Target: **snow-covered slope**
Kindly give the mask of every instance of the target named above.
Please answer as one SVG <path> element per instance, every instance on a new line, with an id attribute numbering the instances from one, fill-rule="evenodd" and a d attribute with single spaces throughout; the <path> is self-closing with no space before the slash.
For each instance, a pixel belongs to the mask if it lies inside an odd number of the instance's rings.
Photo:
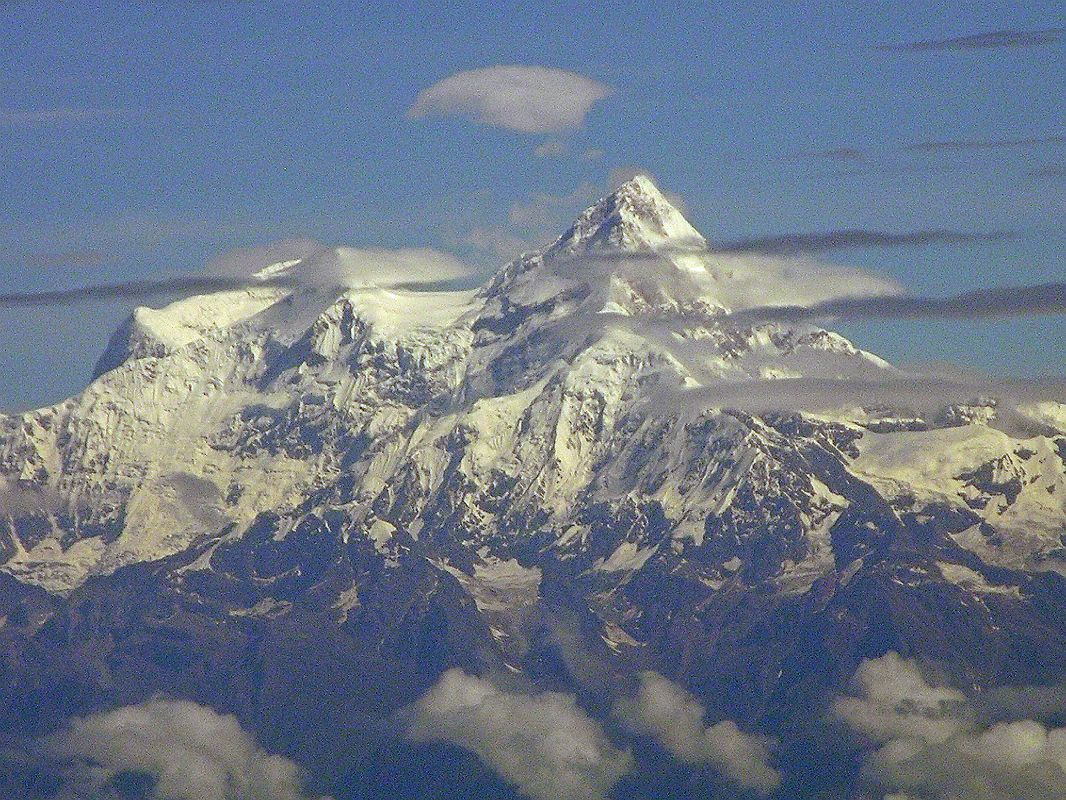
<path id="1" fill-rule="evenodd" d="M 140 309 L 116 332 L 87 390 L 56 406 L 0 418 L 0 730 L 38 734 L 72 716 L 167 694 L 229 710 L 302 763 L 373 796 L 375 775 L 396 768 L 395 717 L 451 667 L 576 694 L 584 708 L 603 716 L 644 670 L 658 670 L 696 695 L 712 717 L 775 736 L 801 786 L 784 785 L 776 797 L 846 796 L 848 753 L 827 757 L 823 712 L 863 659 L 891 650 L 937 664 L 964 686 L 1059 683 L 1066 674 L 1066 416 L 1061 398 L 1029 392 L 1019 407 L 902 372 L 835 333 L 809 325 L 741 323 L 732 310 L 895 288 L 855 272 L 800 262 L 716 254 L 646 178 L 636 178 L 588 210 L 553 245 L 513 260 L 476 291 L 415 291 L 408 284 L 425 278 L 426 253 L 401 255 L 337 249 L 260 267 L 264 285 L 190 298 L 160 309 Z M 411 755 L 410 796 L 443 796 L 417 782 L 442 755 Z M 708 796 L 707 775 L 691 773 L 691 796 Z M 456 265 L 438 259 L 440 277 L 452 277 Z"/>
<path id="2" fill-rule="evenodd" d="M 825 569 L 824 525 L 852 501 L 826 489 L 806 465 L 793 463 L 800 444 L 761 419 L 721 410 L 715 394 L 735 398 L 738 386 L 780 379 L 876 380 L 897 371 L 838 335 L 808 325 L 736 325 L 730 318 L 731 302 L 770 303 L 781 276 L 770 263 L 711 255 L 702 237 L 645 177 L 637 177 L 589 209 L 552 245 L 511 262 L 477 292 L 421 292 L 389 287 L 393 274 L 336 295 L 321 289 L 252 288 L 189 298 L 160 309 L 139 308 L 112 340 L 94 381 L 84 393 L 54 407 L 0 419 L 0 486 L 7 501 L 0 527 L 4 569 L 21 580 L 65 592 L 94 574 L 180 551 L 201 535 L 244 528 L 262 511 L 339 507 L 382 548 L 390 546 L 384 528 L 417 537 L 422 529 L 508 557 L 524 538 L 537 538 L 565 558 L 583 558 L 595 569 L 636 568 L 654 547 L 707 548 L 708 531 L 737 511 L 738 497 L 755 505 L 771 497 L 795 507 L 795 539 L 779 563 L 758 570 L 784 573 L 813 558 Z M 959 541 L 996 563 L 1059 565 L 1046 557 L 1057 548 L 1066 499 L 1060 441 L 1041 435 L 1023 443 L 986 426 L 987 420 L 944 430 L 874 433 L 844 417 L 843 423 L 807 418 L 808 434 L 889 499 L 905 495 L 916 503 L 948 502 L 1003 532 L 998 549 L 975 533 L 960 532 Z M 668 529 L 658 543 L 617 538 L 603 553 L 589 543 L 588 508 L 643 506 L 659 503 Z M 261 271 L 299 274 L 301 262 L 292 260 Z M 766 274 L 768 296 L 757 295 L 759 270 Z M 722 564 L 745 555 L 722 552 Z"/>

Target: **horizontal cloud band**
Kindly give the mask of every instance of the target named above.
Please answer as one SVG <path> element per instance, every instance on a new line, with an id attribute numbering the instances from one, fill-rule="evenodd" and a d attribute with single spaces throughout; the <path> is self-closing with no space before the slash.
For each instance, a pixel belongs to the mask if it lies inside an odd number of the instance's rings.
<path id="1" fill-rule="evenodd" d="M 768 255 L 793 255 L 814 254 L 848 248 L 871 247 L 906 247 L 933 244 L 959 244 L 985 242 L 1013 238 L 1014 233 L 1002 231 L 986 233 L 972 233 L 940 229 L 919 230 L 899 233 L 858 229 L 844 229 L 820 233 L 791 233 L 726 242 L 711 249 L 716 253 L 754 253 Z"/>
<path id="2" fill-rule="evenodd" d="M 884 44 L 876 46 L 879 50 L 917 53 L 924 52 L 984 49 L 1032 47 L 1057 43 L 1066 35 L 1066 28 L 1057 27 L 1038 30 L 1022 30 L 1010 29 L 937 39 L 920 40 L 899 44 Z"/>
<path id="3" fill-rule="evenodd" d="M 185 295 L 270 287 L 290 288 L 311 287 L 341 292 L 344 288 L 373 285 L 397 289 L 434 289 L 469 276 L 471 269 L 450 254 L 426 248 L 329 248 L 307 241 L 289 241 L 263 247 L 234 251 L 209 264 L 206 272 L 65 289 L 0 294 L 0 307 L 56 306 L 113 299 L 144 300 L 167 294 Z"/>
<path id="4" fill-rule="evenodd" d="M 284 286 L 293 288 L 296 284 L 292 279 L 269 279 L 252 282 L 247 279 L 219 276 L 192 275 L 152 280 L 142 280 L 58 290 L 0 294 L 0 307 L 69 305 L 85 302 L 116 299 L 147 299 L 169 293 L 196 294 L 259 287 Z"/>
<path id="5" fill-rule="evenodd" d="M 1066 283 L 1048 283 L 1036 285 L 1009 287 L 977 290 L 943 298 L 903 296 L 872 296 L 834 299 L 809 306 L 766 306 L 747 309 L 730 315 L 732 319 L 745 322 L 800 322 L 833 319 L 914 319 L 923 318 L 972 319 L 1011 316 L 1029 316 L 1066 313 Z"/>

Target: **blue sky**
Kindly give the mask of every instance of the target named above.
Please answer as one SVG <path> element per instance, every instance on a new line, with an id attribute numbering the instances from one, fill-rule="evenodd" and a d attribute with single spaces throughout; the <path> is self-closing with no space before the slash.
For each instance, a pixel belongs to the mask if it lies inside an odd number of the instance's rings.
<path id="1" fill-rule="evenodd" d="M 916 293 L 941 294 L 979 287 L 1062 280 L 1066 277 L 1064 60 L 1063 15 L 1060 3 L 691 3 L 687 9 L 664 3 L 541 4 L 515 12 L 509 4 L 452 4 L 436 12 L 423 3 L 365 4 L 191 0 L 186 2 L 0 3 L 0 291 L 36 290 L 196 270 L 220 251 L 295 236 L 360 246 L 427 246 L 456 252 L 485 270 L 502 262 L 509 245 L 540 240 L 607 189 L 612 170 L 638 166 L 682 198 L 691 221 L 712 240 L 839 230 L 1013 232 L 1007 239 L 921 246 L 850 248 L 823 257 L 891 274 Z M 550 66 L 587 77 L 611 89 L 575 129 L 541 135 L 478 123 L 462 115 L 410 118 L 407 112 L 421 91 L 456 72 L 509 64 Z M 0 309 L 0 409 L 52 402 L 78 390 L 130 303 L 110 302 L 49 309 Z M 1066 372 L 1066 336 L 1061 316 L 977 322 L 879 322 L 836 326 L 862 346 L 900 362 L 947 360 L 998 373 L 1060 376 Z M 907 47 L 908 43 L 953 39 L 992 31 L 1048 32 L 1043 43 Z M 907 148 L 927 142 L 956 142 L 955 146 Z"/>

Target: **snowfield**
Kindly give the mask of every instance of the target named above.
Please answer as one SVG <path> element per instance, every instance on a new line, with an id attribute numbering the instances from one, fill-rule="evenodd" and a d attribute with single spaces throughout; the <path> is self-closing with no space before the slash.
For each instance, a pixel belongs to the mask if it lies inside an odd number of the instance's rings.
<path id="1" fill-rule="evenodd" d="M 580 508 L 658 502 L 677 548 L 701 548 L 712 522 L 730 514 L 738 497 L 796 491 L 805 540 L 824 538 L 825 520 L 852 502 L 844 495 L 829 503 L 797 464 L 794 485 L 774 482 L 795 442 L 742 409 L 778 388 L 804 408 L 803 387 L 836 385 L 805 416 L 808 438 L 832 440 L 846 469 L 889 501 L 956 506 L 974 519 L 957 540 L 992 564 L 1058 570 L 1066 496 L 1061 433 L 1066 405 L 1050 400 L 1028 403 L 1016 412 L 1045 428 L 1044 434 L 1020 439 L 996 427 L 1002 409 L 983 406 L 960 415 L 858 405 L 848 393 L 907 376 L 838 335 L 809 325 L 735 324 L 728 313 L 736 307 L 824 299 L 829 292 L 894 291 L 894 287 L 839 268 L 717 254 L 647 178 L 638 176 L 584 213 L 552 246 L 516 258 L 478 291 L 418 291 L 398 286 L 418 274 L 410 257 L 383 259 L 377 280 L 369 252 L 341 249 L 262 266 L 257 277 L 314 275 L 304 288 L 263 287 L 192 297 L 159 309 L 140 308 L 113 337 L 92 384 L 81 394 L 53 407 L 0 418 L 0 474 L 8 501 L 0 519 L 3 571 L 54 592 L 68 592 L 92 575 L 182 551 L 201 535 L 247 527 L 263 511 L 339 507 L 383 549 L 399 530 L 417 538 L 429 512 L 446 504 L 454 536 L 506 560 L 517 538 L 537 534 L 566 558 L 580 557 L 589 533 Z M 639 570 L 658 547 L 633 533 L 593 559 L 596 569 L 612 574 Z M 337 294 L 321 281 L 344 268 L 360 285 Z M 777 565 L 782 574 L 813 562 L 814 544 Z M 729 553 L 719 578 L 736 572 L 741 553 Z M 15 497 L 47 500 L 27 510 Z M 981 524 L 997 529 L 997 537 L 980 534 Z"/>

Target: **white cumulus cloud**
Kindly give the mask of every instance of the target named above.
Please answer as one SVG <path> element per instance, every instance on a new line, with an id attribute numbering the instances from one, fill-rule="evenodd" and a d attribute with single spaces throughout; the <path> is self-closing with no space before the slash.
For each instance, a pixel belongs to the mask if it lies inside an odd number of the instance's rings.
<path id="1" fill-rule="evenodd" d="M 581 127 L 593 104 L 609 95 L 612 90 L 602 83 L 573 72 L 541 66 L 507 65 L 464 71 L 448 77 L 423 90 L 408 111 L 407 116 L 414 119 L 437 115 L 461 115 L 481 123 L 525 133 L 543 134 Z"/>
<path id="2" fill-rule="evenodd" d="M 863 661 L 856 674 L 853 695 L 837 698 L 832 708 L 837 717 L 877 745 L 865 760 L 864 777 L 887 798 L 921 798 L 925 800 L 1062 800 L 1066 795 L 1066 728 L 1054 728 L 1034 719 L 998 721 L 987 718 L 988 707 L 979 700 L 971 700 L 960 691 L 931 683 L 923 676 L 916 663 L 891 652 L 880 658 Z M 1000 702 L 1000 712 L 1010 711 Z"/>
<path id="3" fill-rule="evenodd" d="M 903 659 L 895 652 L 890 652 L 880 658 L 862 661 L 853 679 L 858 695 L 840 697 L 834 703 L 834 712 L 851 727 L 877 741 L 887 741 L 900 736 L 917 736 L 930 741 L 943 741 L 958 731 L 962 721 L 959 715 L 966 699 L 964 694 L 954 689 L 929 685 L 914 662 Z"/>
<path id="4" fill-rule="evenodd" d="M 781 782 L 781 774 L 770 765 L 769 743 L 767 739 L 745 733 L 730 719 L 708 726 L 704 724 L 705 709 L 693 695 L 657 672 L 641 673 L 641 686 L 636 696 L 618 702 L 615 713 L 635 732 L 653 737 L 678 760 L 687 764 L 711 764 L 739 787 L 765 794 L 772 792 Z"/>
<path id="5" fill-rule="evenodd" d="M 157 781 L 152 796 L 156 800 L 309 800 L 299 767 L 289 759 L 263 751 L 232 715 L 223 715 L 193 702 L 154 699 L 144 703 L 71 720 L 66 727 L 46 741 L 46 751 L 51 757 L 79 764 L 68 771 L 73 796 L 92 796 L 120 772 L 136 772 L 150 774 Z"/>
<path id="6" fill-rule="evenodd" d="M 407 732 L 413 741 L 436 741 L 452 743 L 472 752 L 525 795 L 536 800 L 595 800 L 603 797 L 632 766 L 631 756 L 612 745 L 598 724 L 586 715 L 571 695 L 550 692 L 534 695 L 506 692 L 489 681 L 452 668 L 410 709 L 411 719 Z"/>

